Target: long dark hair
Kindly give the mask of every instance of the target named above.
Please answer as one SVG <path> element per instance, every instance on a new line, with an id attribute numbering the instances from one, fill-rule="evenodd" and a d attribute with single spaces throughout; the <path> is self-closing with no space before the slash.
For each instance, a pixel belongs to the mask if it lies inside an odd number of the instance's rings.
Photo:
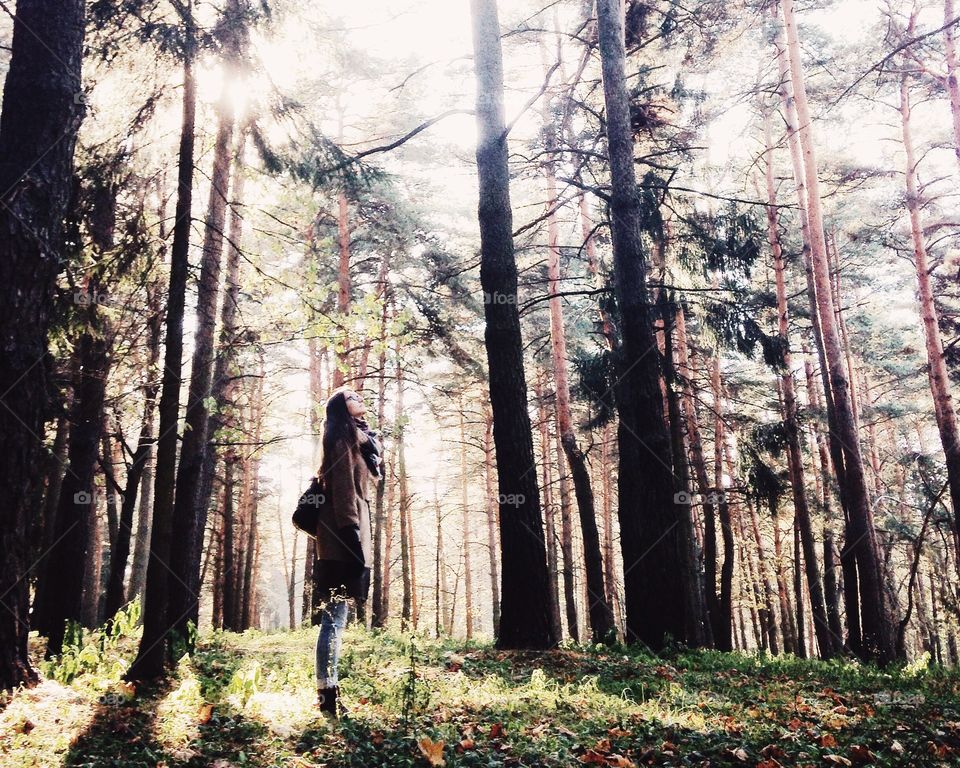
<path id="1" fill-rule="evenodd" d="M 336 451 L 335 447 L 339 441 L 344 441 L 352 448 L 358 446 L 358 438 L 354 419 L 348 410 L 345 389 L 337 389 L 328 400 L 325 407 L 325 420 L 322 444 L 322 458 L 320 470 L 321 477 L 325 482 L 330 468 L 329 462 Z"/>

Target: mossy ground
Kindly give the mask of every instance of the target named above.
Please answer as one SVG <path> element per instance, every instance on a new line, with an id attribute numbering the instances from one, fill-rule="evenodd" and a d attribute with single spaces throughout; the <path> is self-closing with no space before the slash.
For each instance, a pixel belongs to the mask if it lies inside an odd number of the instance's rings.
<path id="1" fill-rule="evenodd" d="M 371 633 L 353 626 L 345 635 L 340 684 L 350 713 L 334 728 L 327 727 L 314 710 L 313 651 L 316 630 L 202 635 L 196 654 L 183 658 L 166 683 L 134 689 L 121 683 L 122 669 L 135 650 L 136 634 L 107 647 L 101 642 L 58 683 L 53 665 L 41 686 L 12 695 L 0 715 L 0 766 L 103 766 L 186 768 L 353 766 L 567 766 L 574 765 L 763 766 L 893 765 L 912 766 L 960 765 L 960 674 L 921 666 L 882 671 L 846 661 L 822 662 L 703 652 L 679 652 L 660 659 L 630 648 L 566 647 L 545 653 L 499 651 L 488 644 L 434 639 L 391 631 Z"/>

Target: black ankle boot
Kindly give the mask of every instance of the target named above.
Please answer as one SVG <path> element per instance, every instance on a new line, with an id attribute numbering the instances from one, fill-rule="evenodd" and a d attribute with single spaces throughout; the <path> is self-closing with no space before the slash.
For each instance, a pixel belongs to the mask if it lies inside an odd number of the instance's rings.
<path id="1" fill-rule="evenodd" d="M 338 706 L 339 686 L 318 689 L 318 704 L 320 711 L 331 715 L 334 719 L 338 719 Z"/>

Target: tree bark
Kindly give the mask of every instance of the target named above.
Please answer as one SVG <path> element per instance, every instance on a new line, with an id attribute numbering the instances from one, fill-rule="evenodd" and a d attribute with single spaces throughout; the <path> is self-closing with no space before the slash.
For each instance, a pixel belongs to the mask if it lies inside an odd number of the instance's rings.
<path id="1" fill-rule="evenodd" d="M 787 43 L 786 47 L 799 126 L 798 135 L 802 149 L 806 186 L 811 258 L 822 334 L 836 418 L 835 430 L 843 451 L 844 467 L 842 482 L 849 515 L 850 545 L 856 557 L 862 617 L 862 658 L 885 664 L 896 659 L 893 619 L 885 593 L 872 510 L 867 489 L 859 440 L 854 422 L 849 384 L 834 318 L 819 189 L 817 162 L 802 67 L 793 0 L 780 0 Z"/>
<path id="2" fill-rule="evenodd" d="M 621 468 L 618 477 L 619 513 L 624 570 L 626 619 L 627 642 L 641 641 L 656 650 L 684 636 L 685 624 L 679 514 L 674 502 L 670 446 L 664 420 L 655 340 L 646 281 L 647 267 L 641 237 L 639 201 L 637 197 L 630 110 L 626 79 L 621 4 L 618 0 L 597 0 L 597 9 L 612 187 L 610 204 L 614 268 L 614 288 L 621 321 L 621 345 L 617 353 L 618 381 L 615 391 L 620 420 L 618 435 Z"/>
<path id="3" fill-rule="evenodd" d="M 946 83 L 951 111 L 954 146 L 954 150 L 958 163 L 960 163 L 960 84 L 958 84 L 956 43 L 955 39 L 954 8 L 953 0 L 944 0 L 944 41 L 946 72 Z"/>
<path id="4" fill-rule="evenodd" d="M 168 621 L 168 572 L 171 548 L 178 435 L 179 397 L 182 378 L 183 326 L 189 254 L 195 133 L 196 85 L 193 67 L 193 37 L 192 5 L 187 4 L 187 45 L 184 62 L 183 109 L 179 152 L 178 191 L 171 259 L 170 283 L 167 304 L 166 338 L 159 410 L 159 421 L 154 483 L 154 505 L 143 617 L 144 628 L 137 657 L 127 673 L 128 680 L 145 680 L 160 677 L 167 659 Z"/>
<path id="5" fill-rule="evenodd" d="M 955 544 L 960 552 L 960 431 L 950 389 L 950 384 L 939 323 L 939 314 L 935 303 L 928 255 L 924 235 L 921 208 L 922 200 L 916 173 L 917 165 L 911 130 L 911 110 L 908 74 L 900 75 L 900 110 L 905 161 L 906 204 L 910 220 L 921 317 L 928 363 L 927 372 L 937 425 L 945 458 L 949 488 L 954 515 Z"/>
<path id="6" fill-rule="evenodd" d="M 777 302 L 778 334 L 783 352 L 780 376 L 784 423 L 786 433 L 788 468 L 797 527 L 801 537 L 807 584 L 810 594 L 814 627 L 821 657 L 830 659 L 834 654 L 834 644 L 826 613 L 815 542 L 806 491 L 795 388 L 790 348 L 789 317 L 786 282 L 786 271 L 779 234 L 779 216 L 773 162 L 773 146 L 769 118 L 766 114 L 764 121 L 766 152 L 765 170 L 767 201 L 768 240 L 773 258 Z M 800 606 L 798 593 L 798 611 Z"/>
<path id="7" fill-rule="evenodd" d="M 498 545 L 497 536 L 497 531 L 499 527 L 497 501 L 495 492 L 494 471 L 493 421 L 491 412 L 485 407 L 484 455 L 485 503 L 487 523 L 487 544 L 489 556 L 490 571 L 493 633 L 495 637 L 499 635 L 500 617 L 499 574 L 497 558 Z"/>
<path id="8" fill-rule="evenodd" d="M 507 137 L 503 99 L 503 68 L 496 0 L 471 0 L 477 90 L 476 107 L 478 138 L 476 155 L 479 180 L 478 216 L 481 239 L 481 281 L 485 302 L 485 338 L 498 473 L 502 558 L 501 621 L 497 644 L 499 648 L 545 648 L 557 643 L 549 620 L 546 555 L 539 491 L 534 467 L 535 463 L 523 360 L 523 349 L 517 299 L 517 274 L 512 233 Z"/>
<path id="9" fill-rule="evenodd" d="M 47 338 L 62 247 L 62 223 L 68 207 L 74 147 L 83 112 L 81 104 L 81 71 L 85 4 L 77 0 L 18 0 L 14 22 L 10 62 L 4 86 L 0 124 L 0 250 L 0 388 L 4 408 L 0 408 L 0 500 L 0 555 L 4 564 L 0 581 L 3 609 L 0 614 L 0 690 L 35 684 L 38 678 L 28 659 L 29 603 L 26 534 L 32 514 L 28 506 L 38 481 L 37 468 L 44 429 L 48 377 Z"/>
<path id="10" fill-rule="evenodd" d="M 555 389 L 555 405 L 559 440 L 568 464 L 576 498 L 584 549 L 587 594 L 589 598 L 587 609 L 593 642 L 604 642 L 616 631 L 609 595 L 606 590 L 593 490 L 585 456 L 577 443 L 573 422 L 567 364 L 566 332 L 560 288 L 561 272 L 558 222 L 554 210 L 557 206 L 557 182 L 555 160 L 557 145 L 557 128 L 550 109 L 546 108 L 544 113 L 547 159 L 544 165 L 547 193 L 546 205 L 551 212 L 547 218 L 548 248 L 548 285 L 550 324 L 551 356 Z"/>
<path id="11" fill-rule="evenodd" d="M 556 637 L 563 638 L 563 633 L 559 597 L 559 561 L 557 547 L 559 538 L 556 534 L 554 489 L 549 431 L 549 422 L 546 399 L 543 387 L 543 381 L 546 377 L 544 373 L 536 379 L 534 392 L 538 403 L 538 418 L 541 455 L 541 468 L 543 495 L 543 509 L 547 566 L 549 590 L 549 611 L 552 628 Z"/>
<path id="12" fill-rule="evenodd" d="M 206 455 L 214 450 L 209 441 L 211 385 L 215 358 L 215 333 L 223 246 L 229 189 L 233 139 L 236 117 L 231 96 L 231 85 L 241 43 L 241 9 L 239 0 L 229 0 L 220 23 L 228 30 L 223 43 L 223 65 L 226 71 L 218 108 L 218 125 L 213 152 L 213 164 L 205 224 L 195 321 L 196 327 L 184 429 L 176 478 L 173 526 L 179 543 L 171 549 L 168 608 L 171 629 L 182 641 L 189 638 L 188 625 L 199 623 L 200 563 L 209 499 L 202 499 L 203 471 Z"/>
<path id="13" fill-rule="evenodd" d="M 160 350 L 161 315 L 158 308 L 148 319 L 148 350 L 147 379 L 145 383 L 143 412 L 137 444 L 131 459 L 122 496 L 117 544 L 112 550 L 109 579 L 106 596 L 105 615 L 109 618 L 114 616 L 128 600 L 124 590 L 124 578 L 129 557 L 133 520 L 139 490 L 153 447 L 153 420 L 160 380 L 156 379 Z M 131 577 L 131 589 L 129 594 L 131 598 L 138 593 L 133 591 L 135 567 Z M 139 527 L 145 525 L 142 519 L 138 527 L 137 545 L 140 546 L 141 534 Z"/>

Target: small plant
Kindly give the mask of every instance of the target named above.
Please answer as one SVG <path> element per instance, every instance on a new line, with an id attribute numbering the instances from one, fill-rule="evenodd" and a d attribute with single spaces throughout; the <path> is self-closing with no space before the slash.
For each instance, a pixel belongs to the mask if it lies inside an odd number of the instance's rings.
<path id="1" fill-rule="evenodd" d="M 227 688 L 228 695 L 238 695 L 241 700 L 241 706 L 245 708 L 250 699 L 263 688 L 264 680 L 263 673 L 259 663 L 255 662 L 252 667 L 236 671 L 233 676 Z"/>
<path id="2" fill-rule="evenodd" d="M 86 637 L 82 626 L 76 622 L 67 622 L 61 654 L 43 663 L 42 670 L 45 676 L 64 684 L 69 684 L 79 677 L 87 675 L 94 677 L 94 688 L 105 689 L 121 679 L 129 664 L 123 653 L 123 642 L 137 633 L 140 616 L 140 600 L 134 600 L 116 614 L 101 627 L 88 633 Z"/>

